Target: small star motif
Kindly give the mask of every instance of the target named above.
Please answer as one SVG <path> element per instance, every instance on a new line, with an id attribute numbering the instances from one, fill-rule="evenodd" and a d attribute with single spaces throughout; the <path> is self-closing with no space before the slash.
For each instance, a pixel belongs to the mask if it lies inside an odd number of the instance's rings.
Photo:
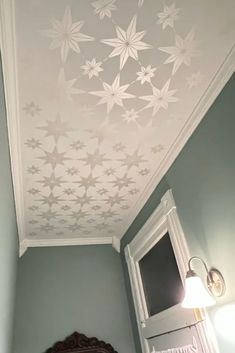
<path id="1" fill-rule="evenodd" d="M 66 211 L 70 210 L 71 207 L 67 205 L 64 205 L 60 208 L 64 211 Z"/>
<path id="2" fill-rule="evenodd" d="M 32 188 L 28 190 L 28 194 L 29 193 L 33 195 L 35 195 L 39 193 L 39 190 L 35 188 Z"/>
<path id="3" fill-rule="evenodd" d="M 70 215 L 71 217 L 77 221 L 78 221 L 83 218 L 88 216 L 89 215 L 88 212 L 84 211 L 82 211 L 81 209 L 78 211 L 73 211 Z"/>
<path id="4" fill-rule="evenodd" d="M 25 143 L 26 146 L 33 149 L 40 148 L 41 144 L 41 143 L 38 139 L 30 138 L 32 139 L 28 139 Z"/>
<path id="5" fill-rule="evenodd" d="M 76 224 L 72 224 L 68 226 L 68 229 L 73 232 L 78 230 L 82 230 L 84 227 L 81 225 L 74 223 Z"/>
<path id="6" fill-rule="evenodd" d="M 48 222 L 52 219 L 54 219 L 59 216 L 57 212 L 51 211 L 50 209 L 45 212 L 43 212 L 40 214 L 39 215 L 42 219 L 46 219 Z"/>
<path id="7" fill-rule="evenodd" d="M 38 206 L 32 205 L 34 206 L 30 206 L 28 209 L 31 211 L 35 211 L 38 210 Z"/>
<path id="8" fill-rule="evenodd" d="M 154 152 L 154 154 L 162 152 L 164 150 L 164 146 L 160 144 L 157 145 L 152 147 L 151 150 L 153 154 Z"/>
<path id="9" fill-rule="evenodd" d="M 115 212 L 110 209 L 109 210 L 101 212 L 99 215 L 100 217 L 105 219 L 105 220 L 113 217 L 117 215 Z"/>
<path id="10" fill-rule="evenodd" d="M 113 168 L 107 168 L 104 173 L 106 174 L 104 175 L 111 176 L 109 175 L 114 175 L 115 173 L 115 169 Z"/>
<path id="11" fill-rule="evenodd" d="M 98 190 L 98 194 L 103 195 L 104 195 L 109 191 L 107 189 L 103 188 Z"/>
<path id="12" fill-rule="evenodd" d="M 125 147 L 122 143 L 118 143 L 114 145 L 113 148 L 116 152 L 119 152 L 124 150 L 125 148 Z"/>
<path id="13" fill-rule="evenodd" d="M 30 219 L 29 224 L 33 224 L 31 225 L 36 224 L 39 222 L 36 220 L 31 220 Z"/>
<path id="14" fill-rule="evenodd" d="M 27 168 L 27 172 L 33 175 L 36 174 L 38 174 L 40 171 L 41 170 L 37 167 L 33 165 L 32 166 Z"/>
<path id="15" fill-rule="evenodd" d="M 23 109 L 27 115 L 29 115 L 33 117 L 39 114 L 40 114 L 41 110 L 41 108 L 36 104 L 32 101 L 33 102 L 27 103 L 26 103 L 25 107 Z"/>
<path id="16" fill-rule="evenodd" d="M 74 167 L 69 167 L 71 168 L 67 168 L 67 171 L 66 169 L 67 174 L 73 176 L 77 174 L 78 174 L 78 169 Z"/>
<path id="17" fill-rule="evenodd" d="M 129 190 L 129 194 L 133 195 L 137 194 L 140 190 L 136 188 L 132 188 L 134 189 Z"/>
<path id="18" fill-rule="evenodd" d="M 67 188 L 63 190 L 63 193 L 67 195 L 67 196 L 72 195 L 75 193 L 75 189 L 71 188 Z"/>
<path id="19" fill-rule="evenodd" d="M 95 225 L 95 229 L 99 231 L 101 231 L 108 228 L 109 226 L 109 225 L 103 222 L 104 223 L 97 224 Z"/>
<path id="20" fill-rule="evenodd" d="M 94 205 L 92 208 L 94 211 L 95 209 L 95 211 L 100 209 L 102 207 L 98 205 Z"/>
<path id="21" fill-rule="evenodd" d="M 139 172 L 139 175 L 144 176 L 148 175 L 150 172 L 150 170 L 146 168 L 145 169 L 141 169 Z"/>
<path id="22" fill-rule="evenodd" d="M 54 230 L 55 228 L 55 226 L 51 225 L 48 223 L 48 224 L 40 226 L 39 230 L 40 228 L 40 230 L 46 232 L 44 233 L 48 233 Z"/>
<path id="23" fill-rule="evenodd" d="M 72 143 L 71 143 L 70 147 L 71 145 L 71 148 L 77 151 L 82 149 L 86 146 L 82 141 L 78 140 L 76 141 L 75 141 Z"/>

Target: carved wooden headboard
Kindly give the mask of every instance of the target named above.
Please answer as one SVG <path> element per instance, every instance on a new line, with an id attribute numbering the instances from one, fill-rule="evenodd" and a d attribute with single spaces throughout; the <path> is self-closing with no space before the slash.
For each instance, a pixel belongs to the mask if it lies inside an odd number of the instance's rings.
<path id="1" fill-rule="evenodd" d="M 83 334 L 77 333 L 79 332 L 74 332 L 74 333 L 63 340 L 56 343 L 50 348 L 47 349 L 45 353 L 117 353 L 111 345 L 106 343 L 103 341 L 101 341 L 94 337 L 89 338 Z"/>

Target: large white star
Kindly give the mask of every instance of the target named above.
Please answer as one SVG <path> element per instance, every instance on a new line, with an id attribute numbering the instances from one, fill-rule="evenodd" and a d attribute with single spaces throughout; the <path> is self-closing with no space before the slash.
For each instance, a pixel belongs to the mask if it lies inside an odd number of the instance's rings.
<path id="1" fill-rule="evenodd" d="M 50 44 L 50 49 L 55 49 L 60 47 L 61 51 L 61 58 L 63 62 L 66 62 L 68 54 L 70 49 L 76 52 L 76 53 L 80 53 L 80 48 L 78 43 L 86 41 L 93 41 L 93 38 L 80 32 L 81 29 L 84 24 L 84 21 L 72 22 L 71 10 L 69 6 L 67 6 L 63 17 L 62 22 L 52 18 L 51 23 L 53 28 L 51 29 L 42 31 L 43 34 L 52 39 L 51 46 Z"/>
<path id="2" fill-rule="evenodd" d="M 115 103 L 116 104 L 120 106 L 123 106 L 123 99 L 133 98 L 135 96 L 133 95 L 125 92 L 126 90 L 129 86 L 129 84 L 124 85 L 120 87 L 120 74 L 118 74 L 112 84 L 112 85 L 106 84 L 108 83 L 103 82 L 103 86 L 104 90 L 103 91 L 99 91 L 89 92 L 92 94 L 101 97 L 100 102 L 99 100 L 98 104 L 102 104 L 106 103 L 107 105 L 107 112 L 109 113 L 112 109 Z"/>
<path id="3" fill-rule="evenodd" d="M 199 51 L 195 48 L 195 44 L 194 40 L 195 32 L 193 28 L 188 34 L 185 39 L 183 39 L 178 35 L 175 36 L 175 46 L 165 47 L 160 47 L 159 50 L 160 50 L 171 55 L 168 58 L 163 64 L 174 63 L 172 73 L 174 75 L 183 63 L 184 64 L 188 66 L 192 63 L 191 62 L 192 57 L 199 55 Z"/>
<path id="4" fill-rule="evenodd" d="M 153 94 L 148 96 L 143 96 L 139 98 L 150 102 L 145 106 L 145 110 L 147 108 L 153 107 L 153 114 L 151 115 L 155 115 L 161 108 L 167 109 L 170 102 L 175 102 L 179 100 L 174 95 L 177 90 L 176 89 L 172 90 L 169 90 L 170 82 L 170 78 L 166 83 L 162 88 L 163 89 L 159 89 L 153 86 L 152 88 L 153 90 Z"/>
<path id="5" fill-rule="evenodd" d="M 152 48 L 152 46 L 142 41 L 141 41 L 147 31 L 136 32 L 136 24 L 137 18 L 138 17 L 134 16 L 129 25 L 126 31 L 116 25 L 116 30 L 117 38 L 110 39 L 106 39 L 102 40 L 102 43 L 109 45 L 115 48 L 113 50 L 108 57 L 120 56 L 120 69 L 121 71 L 126 62 L 129 57 L 133 58 L 134 60 L 138 60 L 138 51 Z"/>

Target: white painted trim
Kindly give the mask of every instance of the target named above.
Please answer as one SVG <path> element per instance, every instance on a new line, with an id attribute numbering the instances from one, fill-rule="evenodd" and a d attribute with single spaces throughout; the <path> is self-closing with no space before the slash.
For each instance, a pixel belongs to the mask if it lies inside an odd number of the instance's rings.
<path id="1" fill-rule="evenodd" d="M 120 239 L 115 236 L 113 236 L 112 239 L 112 245 L 117 252 L 120 253 L 120 242 L 121 244 Z"/>
<path id="2" fill-rule="evenodd" d="M 234 72 L 235 70 L 235 45 L 234 45 L 213 78 L 204 94 L 196 105 L 181 132 L 177 137 L 156 171 L 136 202 L 133 206 L 130 214 L 122 228 L 121 237 L 122 238 L 138 214 L 149 198 L 156 187 L 164 176 L 175 160 L 192 134 L 203 118 Z"/>
<path id="3" fill-rule="evenodd" d="M 14 0 L 0 0 L 0 38 L 2 61 L 4 80 L 5 95 L 8 127 L 9 143 L 11 162 L 13 184 L 14 190 L 16 213 L 20 246 L 19 252 L 21 253 L 24 247 L 25 229 L 24 205 L 22 159 L 21 153 L 20 130 L 18 84 L 17 68 L 15 28 L 15 17 Z"/>
<path id="4" fill-rule="evenodd" d="M 167 233 L 168 231 L 183 284 L 187 267 L 187 263 L 190 256 L 183 230 L 181 226 L 173 196 L 171 190 L 168 190 L 162 198 L 161 202 L 155 211 L 140 230 L 132 241 L 125 247 L 125 254 L 128 267 L 131 286 L 135 309 L 139 334 L 143 352 L 149 353 L 148 340 L 149 338 L 169 332 L 187 327 L 191 325 L 196 325 L 197 331 L 203 347 L 205 348 L 205 352 L 210 353 L 214 352 L 214 350 L 205 334 L 205 323 L 199 322 L 193 310 L 186 310 L 182 308 L 180 304 L 174 306 L 156 315 L 149 317 L 145 297 L 144 291 L 139 268 L 139 262 L 150 249 Z"/>
<path id="5" fill-rule="evenodd" d="M 29 247 L 43 247 L 60 246 L 64 246 L 83 245 L 97 245 L 108 244 L 112 244 L 113 240 L 112 237 L 97 237 L 91 238 L 93 237 L 89 237 L 85 238 L 77 238 L 57 239 L 25 239 L 28 248 Z"/>

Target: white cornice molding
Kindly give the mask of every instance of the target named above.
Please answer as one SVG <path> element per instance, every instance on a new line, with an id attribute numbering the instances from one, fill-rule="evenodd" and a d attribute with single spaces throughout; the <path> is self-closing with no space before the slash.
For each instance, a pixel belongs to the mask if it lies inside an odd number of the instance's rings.
<path id="1" fill-rule="evenodd" d="M 224 61 L 214 76 L 207 89 L 195 107 L 182 130 L 172 145 L 165 157 L 162 161 L 137 201 L 133 207 L 129 216 L 126 222 L 120 231 L 121 239 L 124 235 L 153 192 L 173 163 L 205 115 L 226 84 L 235 71 L 235 44 L 231 49 Z"/>
<path id="2" fill-rule="evenodd" d="M 118 237 L 114 236 L 113 235 L 112 241 L 112 245 L 115 250 L 119 253 L 120 253 L 120 239 Z"/>
<path id="3" fill-rule="evenodd" d="M 57 239 L 25 239 L 24 241 L 25 245 L 27 248 L 32 247 L 44 247 L 59 246 L 63 246 L 84 245 L 99 245 L 110 244 L 114 243 L 112 237 L 85 237 L 83 238 L 77 238 Z"/>
<path id="4" fill-rule="evenodd" d="M 22 168 L 20 134 L 19 106 L 17 64 L 16 54 L 15 23 L 15 17 L 14 0 L 0 0 L 0 38 L 2 61 L 4 80 L 5 97 L 6 105 L 8 129 L 9 143 L 11 162 L 13 184 L 14 190 L 16 213 L 20 247 L 19 251 L 21 254 L 24 250 L 25 225 L 23 188 L 23 177 Z"/>

